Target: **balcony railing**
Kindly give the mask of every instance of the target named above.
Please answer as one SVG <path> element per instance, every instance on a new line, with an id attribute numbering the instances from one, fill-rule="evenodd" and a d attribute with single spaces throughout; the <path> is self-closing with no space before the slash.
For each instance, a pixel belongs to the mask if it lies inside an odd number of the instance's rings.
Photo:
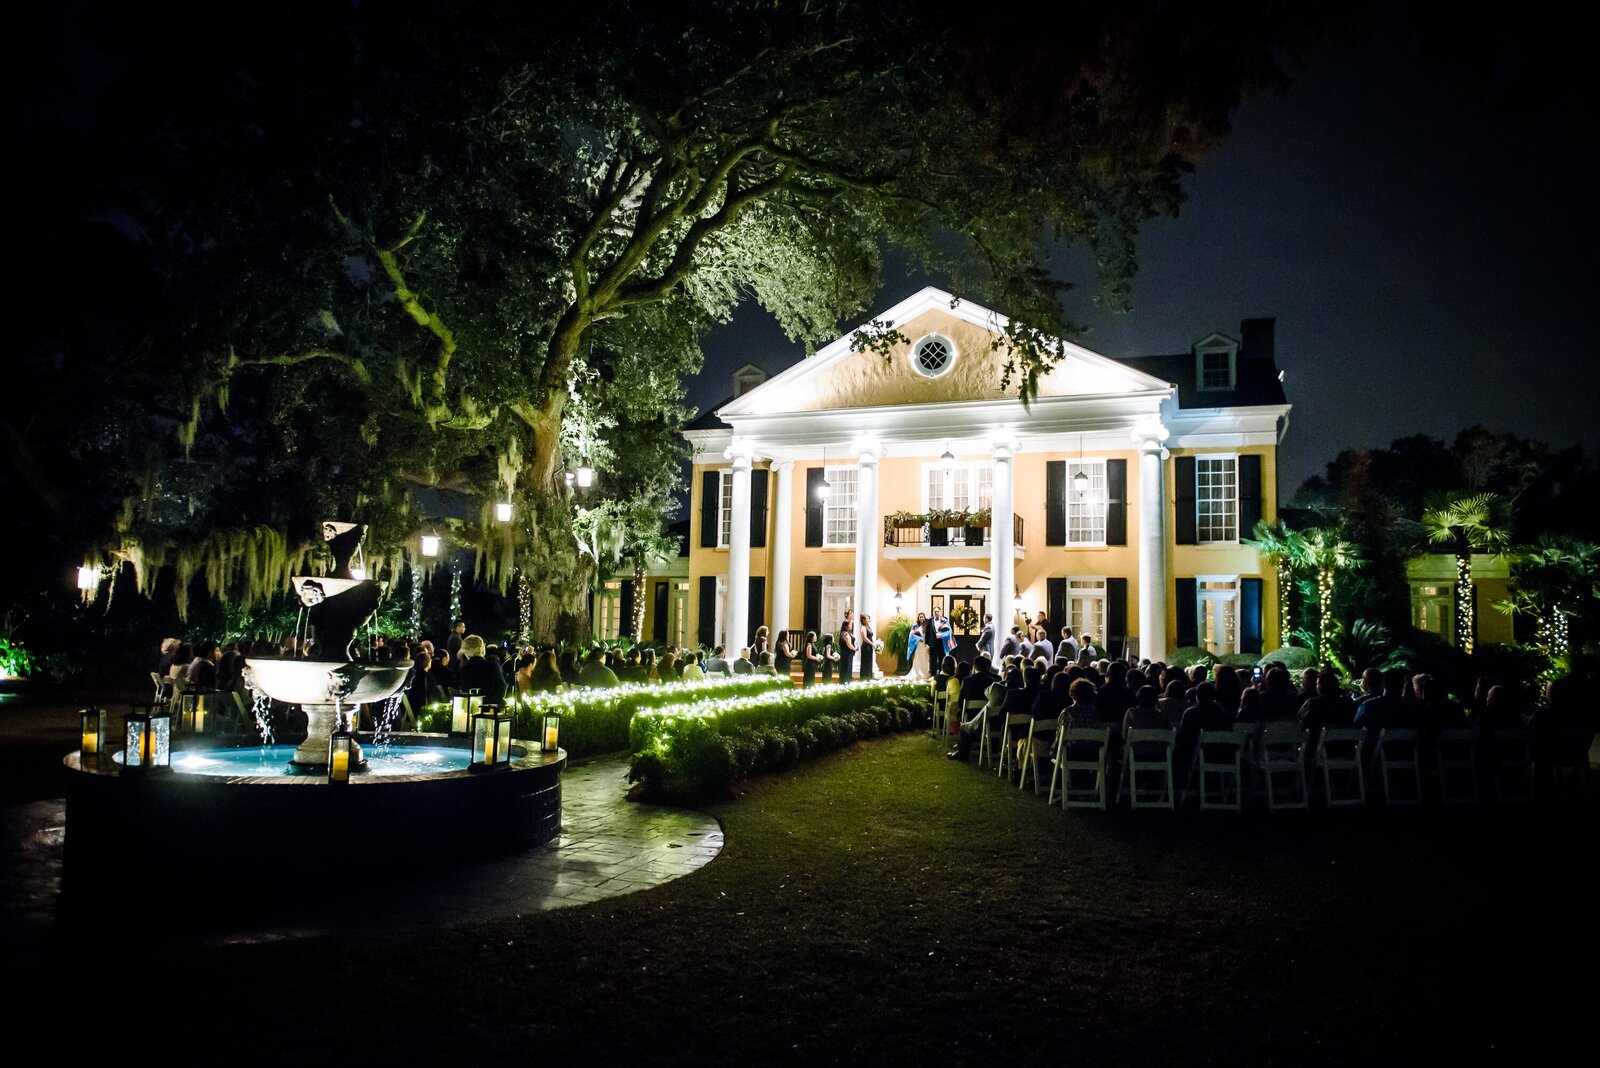
<path id="1" fill-rule="evenodd" d="M 935 526 L 925 522 L 914 524 L 898 523 L 892 519 L 885 519 L 884 544 L 888 548 L 941 547 L 980 547 L 990 543 L 990 524 L 986 522 L 978 526 Z M 1013 547 L 1024 548 L 1024 525 L 1022 517 L 1013 515 Z"/>

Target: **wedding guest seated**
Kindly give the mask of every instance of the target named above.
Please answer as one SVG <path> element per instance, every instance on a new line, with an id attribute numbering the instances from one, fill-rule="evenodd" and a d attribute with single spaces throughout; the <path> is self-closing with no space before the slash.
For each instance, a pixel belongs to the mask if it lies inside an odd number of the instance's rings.
<path id="1" fill-rule="evenodd" d="M 731 669 L 733 675 L 745 675 L 754 674 L 756 668 L 750 659 L 750 649 L 746 647 L 741 647 L 738 657 L 732 662 Z"/>
<path id="2" fill-rule="evenodd" d="M 686 654 L 681 673 L 679 677 L 684 681 L 696 681 L 704 679 L 705 673 L 699 662 L 701 654 L 697 651 L 692 651 Z"/>
<path id="3" fill-rule="evenodd" d="M 754 669 L 754 674 L 761 675 L 777 675 L 772 651 L 768 650 L 760 653 Z"/>
<path id="4" fill-rule="evenodd" d="M 1299 713 L 1299 723 L 1307 732 L 1306 746 L 1307 760 L 1314 753 L 1324 727 L 1348 726 L 1353 722 L 1355 714 L 1355 704 L 1343 691 L 1337 673 L 1329 669 L 1318 674 L 1316 686 L 1316 695 L 1305 703 Z"/>
<path id="5" fill-rule="evenodd" d="M 1201 683 L 1195 688 L 1194 701 L 1184 712 L 1179 723 L 1175 758 L 1181 766 L 1187 767 L 1188 761 L 1195 751 L 1201 731 L 1223 731 L 1232 728 L 1233 717 L 1216 699 L 1215 686 L 1210 681 Z"/>
<path id="6" fill-rule="evenodd" d="M 946 755 L 952 759 L 964 760 L 968 758 L 985 720 L 985 713 L 991 705 L 1002 706 L 1005 698 L 1005 685 L 991 669 L 991 662 L 987 656 L 980 655 L 973 663 L 971 673 L 962 680 L 957 714 L 960 720 L 957 745 Z M 965 712 L 966 703 L 979 700 L 985 701 L 984 708 L 974 710 L 969 716 Z"/>
<path id="7" fill-rule="evenodd" d="M 1305 701 L 1297 698 L 1289 671 L 1280 665 L 1274 663 L 1263 676 L 1263 690 L 1261 702 L 1263 718 L 1267 721 L 1293 721 Z"/>
<path id="8" fill-rule="evenodd" d="M 1170 723 L 1177 723 L 1181 718 L 1183 712 L 1191 702 L 1189 696 L 1190 683 L 1180 672 L 1174 672 L 1165 687 L 1164 694 L 1158 703 L 1160 709 Z"/>
<path id="9" fill-rule="evenodd" d="M 577 685 L 588 688 L 610 688 L 619 685 L 619 681 L 613 670 L 605 664 L 603 649 L 596 648 L 590 652 L 583 667 L 579 673 Z"/>
<path id="10" fill-rule="evenodd" d="M 1123 725 L 1124 737 L 1129 730 L 1172 730 L 1172 722 L 1159 707 L 1160 692 L 1153 686 L 1146 685 L 1139 688 L 1135 693 L 1134 702 L 1126 712 Z"/>
<path id="11" fill-rule="evenodd" d="M 554 650 L 546 650 L 537 656 L 535 665 L 530 677 L 530 692 L 555 692 L 561 690 L 564 684 Z"/>

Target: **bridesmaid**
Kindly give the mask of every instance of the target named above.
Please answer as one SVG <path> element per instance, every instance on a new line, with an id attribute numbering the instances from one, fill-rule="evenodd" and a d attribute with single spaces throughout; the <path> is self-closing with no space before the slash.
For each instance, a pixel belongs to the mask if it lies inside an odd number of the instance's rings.
<path id="1" fill-rule="evenodd" d="M 846 610 L 840 629 L 840 684 L 847 684 L 851 682 L 856 663 L 858 647 L 851 610 Z"/>
<path id="2" fill-rule="evenodd" d="M 792 664 L 795 654 L 790 644 L 789 634 L 788 630 L 779 630 L 773 650 L 775 671 L 779 678 L 790 678 Z"/>
<path id="3" fill-rule="evenodd" d="M 875 632 L 873 628 L 870 615 L 864 613 L 860 619 L 859 645 L 860 649 L 860 676 L 863 681 L 872 679 L 875 675 Z"/>
<path id="4" fill-rule="evenodd" d="M 817 638 L 815 631 L 807 631 L 804 637 L 802 647 L 802 673 L 802 686 L 808 688 L 814 685 L 818 665 L 823 661 L 818 649 Z"/>
<path id="5" fill-rule="evenodd" d="M 824 634 L 821 639 L 821 683 L 826 684 L 832 683 L 836 665 L 840 658 L 834 647 L 834 636 L 830 634 Z"/>

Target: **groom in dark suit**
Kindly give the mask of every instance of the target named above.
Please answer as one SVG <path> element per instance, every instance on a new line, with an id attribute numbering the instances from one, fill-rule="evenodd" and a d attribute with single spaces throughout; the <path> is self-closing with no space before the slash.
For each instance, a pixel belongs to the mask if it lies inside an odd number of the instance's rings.
<path id="1" fill-rule="evenodd" d="M 977 650 L 979 654 L 990 657 L 992 662 L 995 653 L 994 640 L 995 635 L 993 623 L 993 617 L 991 613 L 985 613 L 983 620 L 983 626 L 977 638 Z"/>

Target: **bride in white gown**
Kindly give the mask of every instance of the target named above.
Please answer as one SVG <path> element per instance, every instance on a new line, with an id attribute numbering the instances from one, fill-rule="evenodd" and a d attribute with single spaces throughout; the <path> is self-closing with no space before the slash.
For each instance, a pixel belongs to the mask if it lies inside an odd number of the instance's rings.
<path id="1" fill-rule="evenodd" d="M 931 678 L 927 620 L 925 614 L 919 613 L 916 622 L 912 627 L 908 643 L 911 647 L 910 666 L 904 677 L 913 680 L 926 680 Z"/>

